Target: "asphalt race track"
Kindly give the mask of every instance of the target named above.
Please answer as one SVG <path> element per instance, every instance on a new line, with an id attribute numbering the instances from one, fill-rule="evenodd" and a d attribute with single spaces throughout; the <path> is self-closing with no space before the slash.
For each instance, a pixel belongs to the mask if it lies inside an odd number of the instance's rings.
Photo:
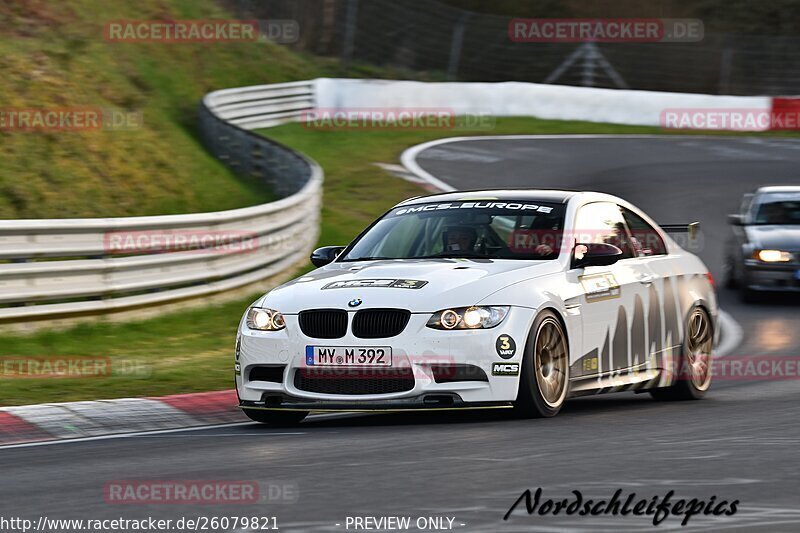
<path id="1" fill-rule="evenodd" d="M 746 381 L 717 381 L 705 401 L 686 403 L 657 403 L 647 395 L 624 394 L 572 400 L 554 420 L 513 420 L 502 411 L 431 414 L 315 417 L 294 430 L 276 429 L 255 424 L 0 450 L 0 515 L 61 518 L 275 516 L 281 531 L 345 531 L 347 516 L 452 517 L 454 531 L 531 531 L 578 530 L 604 531 L 739 530 L 796 531 L 800 528 L 800 381 Z M 419 154 L 418 163 L 427 171 L 457 188 L 517 186 L 593 189 L 624 196 L 664 224 L 700 220 L 706 241 L 701 255 L 716 276 L 720 277 L 726 214 L 734 209 L 741 195 L 759 184 L 800 183 L 800 141 L 770 138 L 645 137 L 641 138 L 476 140 L 435 146 Z M 647 499 L 675 491 L 674 498 L 740 501 L 738 512 L 732 517 L 695 516 L 684 529 L 680 517 L 669 517 L 655 529 L 649 516 L 528 516 L 522 504 L 507 522 L 502 517 L 524 490 L 540 488 L 545 498 L 571 498 L 574 489 L 588 498 L 609 498 L 617 488 Z M 105 484 L 122 479 L 157 480 L 247 480 L 291 486 L 297 497 L 284 502 L 255 505 L 119 505 L 105 502 Z M 787 297 L 754 305 L 741 304 L 734 293 L 720 288 L 721 305 L 744 328 L 744 341 L 731 356 L 769 355 L 794 356 L 800 343 L 800 306 Z"/>

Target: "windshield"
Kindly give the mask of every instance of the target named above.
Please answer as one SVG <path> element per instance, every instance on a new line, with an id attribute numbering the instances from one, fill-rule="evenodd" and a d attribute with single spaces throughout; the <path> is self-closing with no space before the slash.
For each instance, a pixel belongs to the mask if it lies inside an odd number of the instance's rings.
<path id="1" fill-rule="evenodd" d="M 796 225 L 800 224 L 800 194 L 775 194 L 766 196 L 755 206 L 753 223 L 761 225 Z"/>
<path id="2" fill-rule="evenodd" d="M 345 261 L 450 257 L 461 258 L 521 259 L 549 260 L 557 258 L 563 233 L 564 205 L 529 201 L 473 201 L 421 204 L 395 208 L 374 225 L 358 240 L 341 260 Z"/>

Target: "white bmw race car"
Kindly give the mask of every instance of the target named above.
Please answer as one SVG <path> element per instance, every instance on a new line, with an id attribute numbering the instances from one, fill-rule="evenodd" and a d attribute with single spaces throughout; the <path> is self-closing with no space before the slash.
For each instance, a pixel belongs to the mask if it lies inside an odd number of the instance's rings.
<path id="1" fill-rule="evenodd" d="M 647 389 L 657 399 L 694 399 L 702 397 L 711 383 L 711 353 L 716 340 L 718 307 L 712 278 L 702 261 L 676 244 L 667 232 L 626 201 L 601 193 L 542 190 L 490 190 L 448 193 L 410 199 L 393 207 L 347 246 L 316 249 L 310 259 L 319 269 L 274 289 L 252 304 L 242 319 L 236 341 L 235 358 L 236 384 L 241 408 L 254 421 L 282 424 L 297 423 L 311 411 L 395 410 L 510 407 L 523 416 L 548 417 L 557 414 L 566 398 L 586 394 Z"/>

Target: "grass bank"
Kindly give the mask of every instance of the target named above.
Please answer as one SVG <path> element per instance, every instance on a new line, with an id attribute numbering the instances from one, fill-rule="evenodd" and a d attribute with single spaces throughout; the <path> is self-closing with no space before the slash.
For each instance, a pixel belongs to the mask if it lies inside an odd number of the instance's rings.
<path id="1" fill-rule="evenodd" d="M 167 214 L 220 210 L 262 203 L 273 197 L 261 184 L 237 178 L 201 147 L 198 136 L 196 115 L 198 102 L 207 91 L 228 87 L 303 79 L 337 72 L 333 61 L 302 56 L 268 42 L 210 42 L 204 43 L 108 42 L 103 35 L 106 22 L 116 20 L 217 19 L 230 18 L 213 0 L 68 0 L 56 2 L 12 0 L 0 3 L 0 99 L 5 113 L 15 110 L 62 110 L 90 107 L 140 117 L 129 128 L 82 131 L 17 131 L 12 127 L 0 127 L 0 219 L 98 217 Z"/>

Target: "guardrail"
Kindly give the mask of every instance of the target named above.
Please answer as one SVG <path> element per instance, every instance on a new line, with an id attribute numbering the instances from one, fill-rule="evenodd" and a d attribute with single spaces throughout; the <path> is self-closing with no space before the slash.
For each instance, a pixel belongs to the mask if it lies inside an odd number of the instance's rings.
<path id="1" fill-rule="evenodd" d="M 262 180 L 280 199 L 263 205 L 218 212 L 178 215 L 94 219 L 0 220 L 0 323 L 35 323 L 50 319 L 111 313 L 190 300 L 246 286 L 276 275 L 307 257 L 318 237 L 323 172 L 315 162 L 284 146 L 247 130 L 268 127 L 295 120 L 303 110 L 313 107 L 314 82 L 300 82 L 214 91 L 205 96 L 199 110 L 202 137 L 209 150 L 235 172 Z M 242 236 L 242 241 L 234 251 L 221 251 L 212 243 L 178 251 L 165 251 L 159 248 L 131 252 L 108 245 L 111 236 L 141 235 L 143 231 L 168 237 L 178 234 Z"/>

